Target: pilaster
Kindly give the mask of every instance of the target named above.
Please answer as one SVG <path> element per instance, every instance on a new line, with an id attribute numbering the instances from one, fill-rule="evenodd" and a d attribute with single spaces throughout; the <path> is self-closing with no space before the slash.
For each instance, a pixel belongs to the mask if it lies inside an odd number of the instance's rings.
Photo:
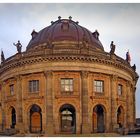
<path id="1" fill-rule="evenodd" d="M 135 104 L 136 106 L 135 99 L 135 95 L 136 89 L 135 85 L 133 85 L 132 90 L 132 106 L 133 114 L 132 112 L 133 118 L 133 125 L 132 129 L 134 129 L 134 125 L 136 124 L 136 111 Z"/>
<path id="2" fill-rule="evenodd" d="M 17 120 L 16 124 L 16 128 L 19 129 L 20 133 L 24 133 L 23 117 L 23 113 L 22 110 L 23 112 L 22 107 L 22 79 L 20 75 L 18 75 L 14 78 L 16 78 L 16 86 L 17 90 L 16 94 L 17 102 L 17 108 L 16 106 L 17 110 L 17 119 L 16 122 Z"/>
<path id="3" fill-rule="evenodd" d="M 6 122 L 5 109 L 5 101 L 4 103 L 5 99 L 5 82 L 1 82 L 1 108 L 2 114 L 2 118 L 1 131 L 4 131 L 6 127 L 5 124 L 6 126 Z"/>
<path id="4" fill-rule="evenodd" d="M 81 74 L 81 78 L 82 86 L 81 84 L 82 90 L 82 102 L 81 100 L 82 108 L 82 133 L 86 134 L 90 133 L 90 128 L 89 121 L 88 117 L 89 119 L 88 114 L 88 72 L 86 71 L 82 71 Z"/>
<path id="5" fill-rule="evenodd" d="M 130 89 L 131 85 L 129 81 L 127 81 L 126 86 L 126 101 L 127 99 L 126 106 L 126 119 L 125 117 L 126 121 L 126 126 L 129 130 L 130 129 L 129 126 L 130 128 L 131 118 L 131 114 L 132 116 L 131 111 L 131 103 L 130 98 L 131 100 L 131 94 Z"/>
<path id="6" fill-rule="evenodd" d="M 116 75 L 112 75 L 111 78 L 111 117 L 112 131 L 114 131 L 115 132 L 118 127 L 117 120 L 117 100 L 116 102 L 117 97 L 116 88 L 117 90 L 116 84 L 117 80 L 117 76 Z"/>
<path id="7" fill-rule="evenodd" d="M 46 134 L 51 136 L 52 135 L 54 134 L 54 130 L 53 117 L 53 102 L 52 87 L 53 89 L 52 85 L 53 73 L 52 71 L 47 71 L 45 72 L 46 82 L 46 93 L 45 98 L 47 99 L 45 100 L 46 104 L 45 102 L 46 108 Z"/>

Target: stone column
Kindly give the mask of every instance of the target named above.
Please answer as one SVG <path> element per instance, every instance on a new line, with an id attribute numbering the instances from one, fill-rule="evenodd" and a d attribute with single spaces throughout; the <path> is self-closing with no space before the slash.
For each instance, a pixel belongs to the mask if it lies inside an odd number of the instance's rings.
<path id="1" fill-rule="evenodd" d="M 5 82 L 2 82 L 1 85 L 1 107 L 2 115 L 2 119 L 1 130 L 4 131 L 5 131 L 6 127 L 6 122 L 5 109 Z"/>
<path id="2" fill-rule="evenodd" d="M 0 82 L 0 133 L 2 130 L 2 82 Z"/>
<path id="3" fill-rule="evenodd" d="M 135 125 L 136 123 L 136 104 L 135 99 L 136 87 L 134 87 L 133 94 L 133 117 L 134 115 L 133 121 Z"/>
<path id="4" fill-rule="evenodd" d="M 115 132 L 118 126 L 117 123 L 117 99 L 116 101 L 117 97 L 116 89 L 118 88 L 116 88 L 117 76 L 116 75 L 112 75 L 111 80 L 111 112 L 112 110 L 111 115 L 112 130 L 113 131 Z"/>
<path id="5" fill-rule="evenodd" d="M 130 115 L 129 120 L 129 125 L 128 123 L 129 127 L 130 132 L 131 131 L 134 129 L 135 117 L 135 88 L 131 83 L 130 88 L 129 98 L 128 103 L 129 101 L 129 107 L 128 105 L 129 109 L 129 113 L 128 111 L 129 115 L 130 113 L 129 117 Z"/>
<path id="6" fill-rule="evenodd" d="M 81 92 L 82 96 L 81 94 L 82 98 L 81 96 L 82 111 L 82 132 L 83 134 L 87 134 L 90 133 L 89 117 L 88 110 L 88 72 L 86 71 L 82 71 L 81 74 L 81 82 L 82 94 Z"/>
<path id="7" fill-rule="evenodd" d="M 136 111 L 135 104 L 136 106 L 135 99 L 135 94 L 136 88 L 134 84 L 132 90 L 132 91 L 131 95 L 132 94 L 131 98 L 132 96 L 132 111 L 133 109 L 132 114 L 133 118 L 132 119 L 132 129 L 134 130 L 135 125 L 134 127 L 135 123 L 136 125 Z"/>
<path id="8" fill-rule="evenodd" d="M 22 85 L 21 76 L 19 75 L 15 77 L 16 79 L 16 87 L 17 87 L 16 91 L 17 89 L 16 94 L 17 102 L 16 106 L 17 104 L 16 109 L 17 107 L 16 114 L 16 128 L 19 129 L 20 133 L 24 133 L 23 117 L 22 114 Z"/>
<path id="9" fill-rule="evenodd" d="M 130 112 L 130 85 L 129 81 L 127 81 L 126 86 L 126 102 L 127 100 L 126 105 L 126 118 L 125 116 L 126 124 L 126 129 L 128 130 L 126 130 L 128 133 L 129 129 L 130 115 L 131 115 Z"/>
<path id="10" fill-rule="evenodd" d="M 46 134 L 51 136 L 52 135 L 54 134 L 54 130 L 53 117 L 53 102 L 52 87 L 53 89 L 52 84 L 53 75 L 52 71 L 47 71 L 45 72 L 46 82 L 46 94 L 45 98 L 46 98 L 45 102 L 46 108 Z"/>

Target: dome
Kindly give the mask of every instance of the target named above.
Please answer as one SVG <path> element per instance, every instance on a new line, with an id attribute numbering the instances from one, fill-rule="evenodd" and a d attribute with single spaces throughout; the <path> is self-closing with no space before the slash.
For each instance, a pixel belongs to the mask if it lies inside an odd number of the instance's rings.
<path id="1" fill-rule="evenodd" d="M 51 22 L 51 25 L 45 28 L 38 32 L 37 33 L 34 29 L 32 33 L 31 32 L 32 38 L 27 47 L 27 51 L 37 47 L 38 46 L 40 46 L 45 43 L 50 45 L 49 46 L 49 47 L 53 47 L 53 45 L 51 44 L 58 42 L 63 42 L 63 43 L 67 41 L 73 43 L 77 44 L 77 47 L 80 43 L 84 42 L 88 44 L 89 46 L 90 47 L 96 50 L 100 50 L 102 51 L 104 50 L 102 45 L 99 39 L 99 34 L 97 30 L 93 33 L 87 29 L 79 25 L 78 22 L 73 21 L 70 16 L 69 19 L 61 19 L 61 17 L 57 17 L 59 18 L 57 21 L 53 22 Z"/>

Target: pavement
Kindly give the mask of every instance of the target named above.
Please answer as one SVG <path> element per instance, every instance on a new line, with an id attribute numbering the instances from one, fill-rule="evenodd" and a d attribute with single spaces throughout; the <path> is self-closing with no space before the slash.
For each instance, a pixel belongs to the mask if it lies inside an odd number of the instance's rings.
<path id="1" fill-rule="evenodd" d="M 119 137 L 123 136 L 122 135 L 114 133 L 103 133 L 89 134 L 56 134 L 52 136 L 48 136 L 47 134 L 18 134 L 20 133 L 16 134 L 8 137 Z M 0 137 L 7 137 L 9 136 L 3 136 L 1 135 Z"/>
<path id="2" fill-rule="evenodd" d="M 52 136 L 53 137 L 140 137 L 140 134 L 136 134 L 126 135 L 122 135 L 115 133 L 97 133 L 93 134 L 56 134 Z M 51 136 L 46 135 L 48 134 L 18 134 L 20 133 L 10 136 L 0 135 L 0 137 L 51 137 Z"/>

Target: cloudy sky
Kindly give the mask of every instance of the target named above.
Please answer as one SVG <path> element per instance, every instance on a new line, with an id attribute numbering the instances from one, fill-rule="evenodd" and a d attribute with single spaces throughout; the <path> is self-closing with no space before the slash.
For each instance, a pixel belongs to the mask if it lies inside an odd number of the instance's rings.
<path id="1" fill-rule="evenodd" d="M 57 20 L 57 17 L 60 16 L 63 18 L 67 18 L 72 15 L 74 21 L 79 21 L 80 25 L 85 27 L 92 31 L 98 30 L 100 34 L 100 39 L 104 47 L 105 51 L 109 52 L 110 48 L 110 42 L 113 40 L 116 47 L 116 54 L 120 56 L 125 59 L 126 52 L 129 49 L 131 56 L 132 61 L 130 62 L 132 66 L 135 62 L 137 69 L 137 71 L 140 75 L 140 4 L 101 4 L 103 3 L 97 4 L 93 3 L 93 4 L 87 3 L 89 4 L 61 4 L 42 4 L 24 4 L 4 4 L 0 3 L 0 47 L 4 52 L 6 58 L 7 58 L 16 53 L 16 47 L 12 45 L 18 41 L 16 40 L 20 40 L 23 46 L 23 51 L 25 51 L 28 44 L 31 38 L 31 33 L 34 28 L 37 32 L 38 31 L 47 26 L 51 24 L 49 22 Z M 140 79 L 137 84 L 136 101 L 136 116 L 140 118 Z"/>

